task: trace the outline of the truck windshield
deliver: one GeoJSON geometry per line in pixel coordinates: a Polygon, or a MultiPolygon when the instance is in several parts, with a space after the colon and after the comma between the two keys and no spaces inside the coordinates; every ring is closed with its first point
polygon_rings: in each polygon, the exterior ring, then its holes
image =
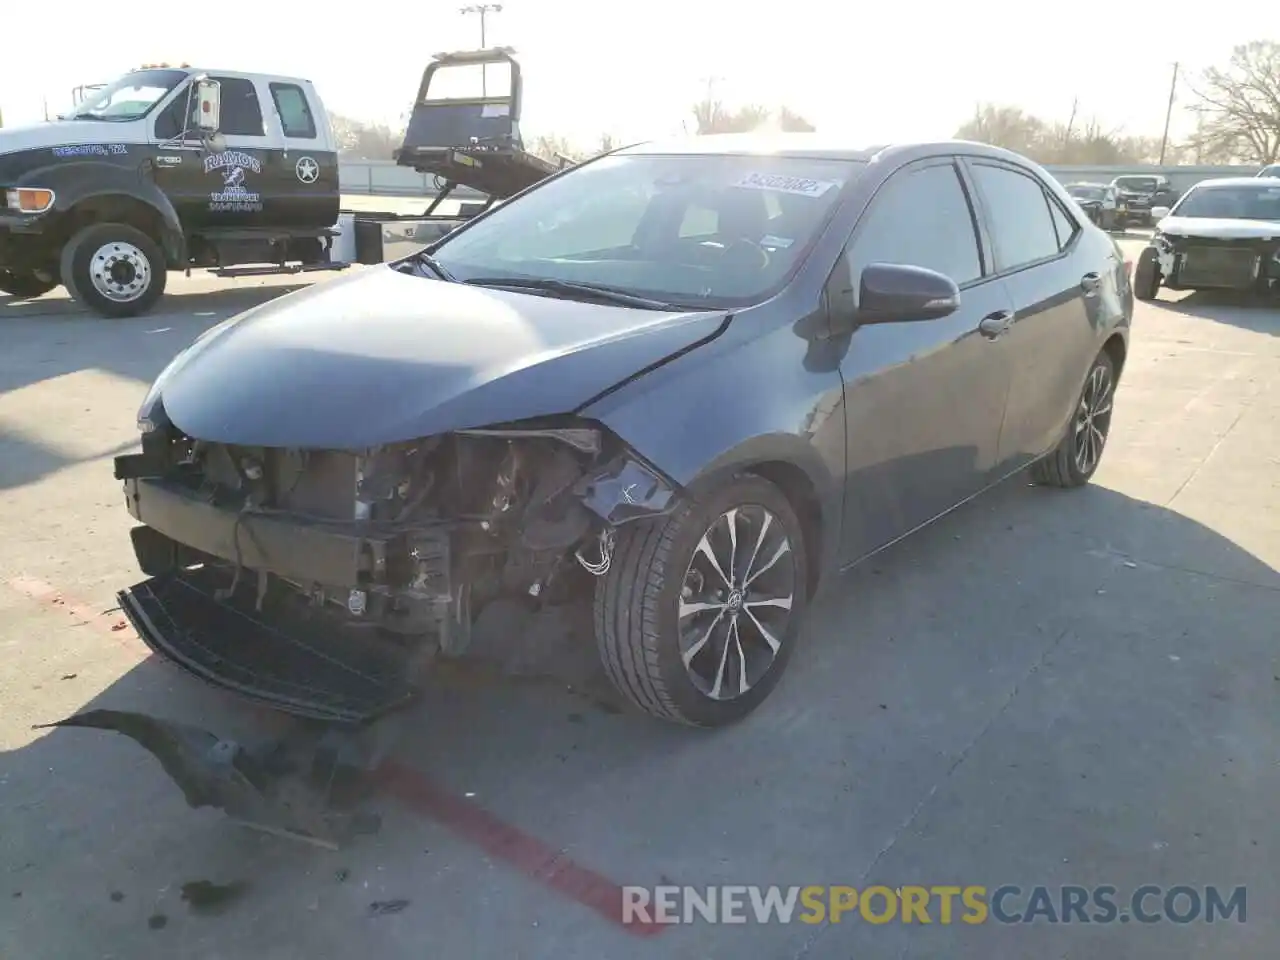
{"type": "Polygon", "coordinates": [[[179,83],[187,77],[186,71],[157,69],[139,71],[128,74],[98,90],[88,97],[69,115],[68,119],[121,121],[134,120],[143,117],[179,83]]]}
{"type": "Polygon", "coordinates": [[[1172,214],[1179,217],[1202,218],[1213,218],[1280,221],[1280,187],[1244,185],[1238,186],[1195,187],[1175,209],[1172,214]]]}
{"type": "Polygon", "coordinates": [[[435,260],[458,282],[482,279],[493,286],[504,276],[518,282],[549,281],[590,284],[669,303],[710,308],[747,305],[771,297],[790,279],[832,213],[843,188],[865,169],[864,162],[764,155],[618,155],[595,160],[547,182],[452,235],[432,251],[435,260]]]}

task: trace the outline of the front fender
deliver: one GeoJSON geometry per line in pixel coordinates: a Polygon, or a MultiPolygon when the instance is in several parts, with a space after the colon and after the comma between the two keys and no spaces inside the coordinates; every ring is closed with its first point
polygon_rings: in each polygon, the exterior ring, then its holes
{"type": "Polygon", "coordinates": [[[759,335],[749,329],[762,318],[742,314],[719,340],[701,347],[591,403],[578,413],[604,425],[682,488],[695,487],[725,472],[771,462],[783,463],[802,472],[820,509],[827,547],[837,543],[842,516],[846,450],[842,381],[836,365],[814,362],[811,344],[785,325],[759,335]]]}
{"type": "Polygon", "coordinates": [[[84,202],[101,198],[122,197],[143,204],[155,212],[162,226],[161,244],[171,264],[181,264],[185,258],[184,233],[175,209],[169,199],[144,172],[145,168],[133,162],[127,164],[100,160],[79,160],[71,162],[55,162],[29,170],[20,177],[17,186],[39,186],[55,192],[55,206],[43,219],[51,222],[67,214],[84,202]]]}

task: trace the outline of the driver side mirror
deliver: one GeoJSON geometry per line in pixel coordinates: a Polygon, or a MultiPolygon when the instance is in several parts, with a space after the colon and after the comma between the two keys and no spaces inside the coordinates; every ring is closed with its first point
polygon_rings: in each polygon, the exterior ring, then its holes
{"type": "Polygon", "coordinates": [[[1151,209],[1151,215],[1153,219],[1158,221],[1170,215],[1171,208],[1167,206],[1153,206],[1151,209]]]}
{"type": "Polygon", "coordinates": [[[860,280],[859,304],[854,317],[856,324],[894,323],[933,320],[951,315],[960,307],[960,290],[952,279],[934,270],[906,264],[872,263],[863,270],[860,280]]]}
{"type": "Polygon", "coordinates": [[[220,82],[206,78],[199,78],[195,83],[196,106],[194,119],[195,130],[207,139],[218,133],[220,126],[220,82]]]}

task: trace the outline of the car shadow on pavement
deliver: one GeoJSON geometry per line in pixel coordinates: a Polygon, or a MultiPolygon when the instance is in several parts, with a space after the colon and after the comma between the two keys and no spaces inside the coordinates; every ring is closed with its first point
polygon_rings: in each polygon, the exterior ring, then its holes
{"type": "MultiPolygon", "coordinates": [[[[589,627],[579,614],[560,611],[528,618],[514,606],[491,618],[471,657],[434,673],[396,749],[397,761],[466,808],[474,806],[620,883],[858,883],[922,840],[910,825],[949,795],[949,781],[971,781],[962,827],[934,826],[928,840],[941,848],[910,883],[963,869],[967,876],[1049,875],[1069,855],[1112,884],[1151,868],[1132,818],[1106,810],[1160,811],[1164,831],[1183,835],[1216,816],[1236,822],[1269,818],[1275,773],[1237,782],[1218,778],[1209,747],[1234,737],[1238,755],[1263,749],[1240,736],[1274,737],[1274,625],[1280,618],[1280,573],[1214,531],[1170,510],[1097,486],[1069,492],[1034,488],[1016,478],[833,581],[818,599],[787,678],[758,712],[738,726],[714,732],[663,725],[622,706],[599,671],[589,627]],[[1019,834],[1001,821],[1003,797],[1031,789],[1039,834],[1019,834]],[[1103,774],[1088,808],[1067,797],[1083,760],[1103,774]],[[1197,738],[1170,749],[1169,725],[1194,724],[1197,738]],[[997,763],[977,745],[994,737],[1002,744],[997,763]],[[1216,788],[1209,801],[1187,786],[1204,780],[1216,788]],[[1016,737],[1008,742],[1001,719],[1016,714],[1016,737]],[[1081,700],[1068,710],[1058,699],[1067,688],[1081,700]],[[1110,723],[1125,736],[1097,740],[1110,723]]],[[[1,944],[9,956],[170,956],[180,942],[187,957],[345,954],[357,949],[385,958],[455,955],[513,955],[563,958],[656,955],[588,911],[543,871],[503,861],[510,837],[479,848],[452,825],[380,796],[383,830],[337,853],[247,831],[208,811],[190,811],[151,757],[124,738],[84,730],[54,730],[0,756],[1,944]],[[249,885],[219,923],[180,899],[181,884],[196,880],[249,885]],[[408,901],[397,927],[369,926],[372,902],[408,901]]],[[[80,707],[129,709],[192,722],[226,736],[253,739],[279,732],[257,712],[153,658],[141,661],[80,707]]],[[[748,926],[691,928],[653,945],[663,957],[793,955],[814,929],[748,926]]],[[[1016,938],[1020,955],[1059,955],[1073,931],[1038,924],[1020,929],[972,929],[945,951],[949,956],[989,956],[1016,938]]],[[[1275,885],[1264,851],[1246,849],[1222,869],[1265,894],[1275,885]]],[[[1161,876],[1199,877],[1209,865],[1185,850],[1161,860],[1161,876]]],[[[64,689],[76,679],[54,660],[14,682],[64,689]]],[[[41,614],[54,632],[33,640],[54,648],[71,623],[41,614]]],[[[1144,929],[1151,950],[1127,956],[1167,956],[1168,943],[1144,929]]],[[[43,695],[23,690],[18,700],[40,705],[43,695]]],[[[32,723],[60,719],[41,706],[32,723]]]]}
{"type": "Polygon", "coordinates": [[[1207,320],[1273,336],[1280,336],[1280,300],[1262,298],[1255,295],[1243,294],[1226,291],[1195,291],[1176,300],[1166,299],[1168,292],[1151,304],[1159,309],[1207,320]]]}

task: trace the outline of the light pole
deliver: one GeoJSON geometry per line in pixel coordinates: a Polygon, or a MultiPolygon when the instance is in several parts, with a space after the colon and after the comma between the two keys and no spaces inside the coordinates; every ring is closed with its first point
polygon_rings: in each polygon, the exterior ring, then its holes
{"type": "MultiPolygon", "coordinates": [[[[502,11],[503,7],[501,3],[480,3],[461,7],[459,11],[462,15],[478,14],[480,25],[480,45],[482,49],[486,49],[486,15],[491,12],[497,13],[502,11]]],[[[482,96],[487,96],[487,64],[482,64],[482,96]]]]}

